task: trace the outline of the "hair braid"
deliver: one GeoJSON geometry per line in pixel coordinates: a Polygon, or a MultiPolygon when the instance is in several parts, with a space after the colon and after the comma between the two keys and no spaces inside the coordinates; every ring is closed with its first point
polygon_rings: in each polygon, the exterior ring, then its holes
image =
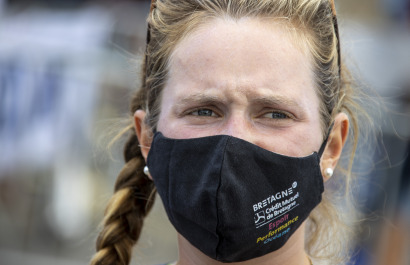
{"type": "Polygon", "coordinates": [[[145,162],[138,146],[138,140],[133,129],[124,149],[124,156],[126,163],[117,178],[115,185],[114,194],[110,200],[106,209],[103,224],[104,226],[97,239],[96,246],[97,252],[91,261],[91,265],[128,265],[131,259],[132,248],[135,244],[140,236],[144,219],[152,207],[154,200],[153,191],[154,193],[154,185],[152,181],[144,175],[143,170],[145,162]]]}

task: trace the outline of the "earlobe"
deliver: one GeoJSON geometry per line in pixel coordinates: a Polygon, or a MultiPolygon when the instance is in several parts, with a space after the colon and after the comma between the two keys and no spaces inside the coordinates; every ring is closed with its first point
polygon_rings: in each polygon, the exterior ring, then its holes
{"type": "Polygon", "coordinates": [[[141,152],[146,162],[151,143],[150,131],[148,127],[145,123],[145,119],[146,113],[145,111],[140,109],[141,110],[137,110],[134,114],[134,125],[137,136],[140,145],[141,151],[141,152]]]}
{"type": "Polygon", "coordinates": [[[333,175],[333,172],[340,158],[342,151],[347,139],[349,128],[349,119],[345,113],[338,113],[335,119],[333,128],[329,136],[327,144],[322,156],[320,166],[321,166],[322,176],[324,177],[324,181],[326,181],[333,175]],[[332,174],[329,174],[330,171],[332,174]]]}

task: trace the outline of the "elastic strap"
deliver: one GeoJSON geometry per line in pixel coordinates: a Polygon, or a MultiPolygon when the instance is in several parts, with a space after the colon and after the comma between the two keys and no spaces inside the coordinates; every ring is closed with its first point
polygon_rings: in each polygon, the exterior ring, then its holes
{"type": "Polygon", "coordinates": [[[326,136],[326,137],[321,146],[318,152],[319,158],[321,157],[323,153],[327,143],[329,137],[332,130],[334,126],[334,121],[329,128],[327,133],[326,136]]]}

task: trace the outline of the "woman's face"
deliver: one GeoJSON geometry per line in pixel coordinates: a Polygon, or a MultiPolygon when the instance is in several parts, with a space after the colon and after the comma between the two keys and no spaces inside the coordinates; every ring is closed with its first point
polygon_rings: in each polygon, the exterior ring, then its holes
{"type": "Polygon", "coordinates": [[[228,19],[215,19],[191,33],[178,44],[171,58],[169,68],[169,78],[163,91],[158,127],[158,131],[171,138],[192,138],[223,134],[238,137],[271,151],[290,156],[306,156],[319,149],[322,142],[319,108],[319,100],[316,94],[310,54],[306,49],[296,43],[296,39],[282,23],[248,18],[235,21],[228,19]]]}

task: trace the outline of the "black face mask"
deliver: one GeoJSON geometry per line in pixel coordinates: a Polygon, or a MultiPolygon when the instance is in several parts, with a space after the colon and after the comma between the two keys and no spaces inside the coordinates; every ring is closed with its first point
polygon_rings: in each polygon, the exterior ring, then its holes
{"type": "Polygon", "coordinates": [[[298,228],[308,217],[310,213],[321,200],[324,187],[319,163],[326,141],[322,145],[319,154],[315,152],[307,157],[289,157],[271,152],[246,141],[230,136],[222,135],[190,139],[168,139],[160,133],[156,133],[148,157],[148,166],[169,218],[176,230],[194,246],[213,259],[224,262],[239,262],[262,256],[281,248],[298,228]]]}

